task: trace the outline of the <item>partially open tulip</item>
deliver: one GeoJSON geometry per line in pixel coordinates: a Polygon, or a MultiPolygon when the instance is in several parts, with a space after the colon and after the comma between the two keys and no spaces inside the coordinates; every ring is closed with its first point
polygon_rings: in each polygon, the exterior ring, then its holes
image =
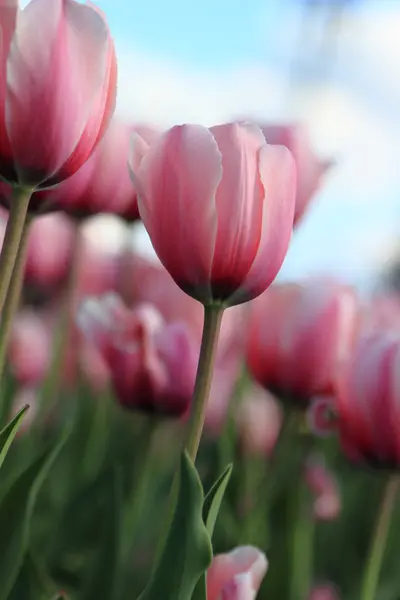
{"type": "Polygon", "coordinates": [[[78,324],[85,335],[96,346],[110,370],[112,383],[117,397],[121,405],[127,408],[173,416],[183,416],[187,412],[193,391],[197,364],[197,355],[190,333],[183,323],[166,324],[161,315],[154,307],[146,304],[131,311],[125,307],[117,296],[109,294],[100,299],[89,298],[82,304],[78,317],[78,324]]]}
{"type": "MultiPolygon", "coordinates": [[[[138,218],[137,199],[135,191],[130,180],[127,164],[129,153],[130,140],[133,130],[139,135],[136,128],[114,117],[104,137],[88,161],[73,175],[57,187],[35,193],[31,200],[31,204],[40,207],[42,211],[59,209],[76,218],[81,219],[100,213],[113,213],[133,220],[138,218]]],[[[149,146],[143,138],[142,150],[144,154],[149,146]]],[[[152,139],[151,129],[145,128],[147,139],[152,139]]]]}
{"type": "Polygon", "coordinates": [[[297,188],[294,225],[297,225],[303,216],[310,202],[320,187],[321,183],[326,172],[331,167],[332,162],[328,160],[324,160],[318,157],[313,150],[309,137],[309,133],[307,129],[304,125],[299,123],[295,124],[285,124],[263,125],[260,126],[269,144],[277,144],[286,146],[292,153],[296,162],[297,174],[297,188]]]}
{"type": "Polygon", "coordinates": [[[207,600],[255,600],[259,588],[268,568],[268,563],[266,557],[260,550],[255,547],[249,546],[241,546],[228,553],[214,556],[212,563],[207,573],[207,600]]]}
{"type": "Polygon", "coordinates": [[[361,337],[350,359],[343,367],[337,386],[336,402],[337,420],[342,446],[346,455],[351,461],[365,463],[378,468],[398,469],[400,465],[400,387],[399,383],[400,365],[400,336],[384,333],[361,337]]]}
{"type": "Polygon", "coordinates": [[[220,303],[229,306],[250,300],[264,291],[276,277],[287,251],[292,232],[295,195],[295,165],[291,153],[284,147],[267,145],[261,131],[257,126],[231,123],[210,128],[194,125],[176,126],[161,135],[140,161],[140,140],[134,138],[130,161],[131,176],[138,194],[139,212],[158,256],[177,284],[187,293],[205,304],[220,303]]]}
{"type": "MultiPolygon", "coordinates": [[[[128,262],[124,261],[124,269],[121,275],[129,286],[127,297],[130,304],[150,303],[156,307],[168,323],[183,321],[190,330],[196,342],[196,348],[200,349],[200,342],[202,333],[203,309],[201,305],[182,291],[175,283],[169,274],[159,261],[153,260],[137,253],[132,253],[128,262]]],[[[240,371],[244,350],[244,338],[247,316],[243,306],[236,306],[227,311],[222,322],[209,402],[207,406],[206,425],[209,432],[214,435],[219,435],[226,419],[229,405],[240,371]]]]}
{"type": "Polygon", "coordinates": [[[355,293],[351,288],[326,280],[308,280],[303,284],[278,284],[272,287],[250,307],[250,319],[247,350],[247,363],[252,374],[261,385],[277,394],[281,399],[306,405],[312,396],[319,394],[332,394],[340,364],[346,360],[353,346],[355,339],[358,310],[358,303],[355,293]]]}
{"type": "Polygon", "coordinates": [[[0,6],[0,22],[2,33],[2,47],[0,69],[0,174],[5,180],[34,188],[42,188],[57,184],[74,174],[88,159],[103,136],[114,110],[116,91],[116,60],[114,46],[104,16],[94,5],[67,0],[32,0],[23,10],[19,10],[17,0],[10,0],[0,6]]]}

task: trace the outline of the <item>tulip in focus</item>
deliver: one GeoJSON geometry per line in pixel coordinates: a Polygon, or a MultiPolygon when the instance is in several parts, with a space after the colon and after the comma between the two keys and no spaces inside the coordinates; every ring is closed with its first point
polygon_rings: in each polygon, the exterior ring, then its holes
{"type": "Polygon", "coordinates": [[[305,407],[312,396],[323,394],[332,394],[338,370],[342,362],[346,360],[354,343],[357,325],[358,305],[355,292],[349,287],[325,280],[311,280],[301,284],[281,284],[273,286],[250,306],[250,319],[247,352],[247,364],[252,374],[261,385],[275,393],[278,397],[289,402],[299,403],[305,407]]]}
{"type": "Polygon", "coordinates": [[[266,557],[259,549],[249,546],[241,546],[228,553],[214,556],[212,563],[207,573],[207,600],[255,600],[259,588],[268,568],[268,563],[266,557]]]}
{"type": "Polygon", "coordinates": [[[260,129],[256,126],[234,123],[209,128],[195,125],[176,126],[160,136],[141,160],[140,140],[134,138],[130,161],[131,176],[138,194],[139,212],[159,258],[175,281],[185,292],[206,305],[215,303],[230,306],[251,300],[263,292],[275,278],[285,257],[292,233],[295,195],[295,165],[291,153],[284,147],[267,145],[260,129]]]}
{"type": "Polygon", "coordinates": [[[309,133],[306,127],[300,124],[293,124],[289,125],[262,125],[260,126],[269,144],[279,144],[287,147],[292,153],[296,163],[297,173],[297,186],[295,212],[294,224],[297,225],[300,221],[309,205],[319,188],[326,172],[331,166],[333,162],[326,160],[321,160],[313,151],[309,137],[309,133]]]}
{"type": "Polygon", "coordinates": [[[0,176],[8,182],[34,188],[43,188],[58,184],[74,174],[88,159],[103,136],[113,113],[116,95],[116,61],[114,45],[104,17],[96,7],[71,0],[32,0],[23,10],[19,9],[17,0],[10,0],[0,6],[0,22],[2,33],[2,62],[0,74],[0,176]]]}
{"type": "Polygon", "coordinates": [[[337,421],[343,450],[350,461],[360,463],[366,463],[375,468],[398,469],[400,465],[400,397],[399,375],[400,371],[400,336],[385,333],[361,337],[349,361],[343,368],[338,381],[336,399],[337,421]]]}
{"type": "Polygon", "coordinates": [[[166,324],[161,315],[153,306],[145,305],[132,310],[127,309],[116,295],[108,294],[100,299],[90,298],[83,302],[78,315],[78,325],[87,338],[95,345],[110,370],[113,387],[120,404],[126,408],[178,417],[187,414],[193,390],[197,364],[197,354],[189,331],[183,323],[166,324]]]}
{"type": "Polygon", "coordinates": [[[337,518],[341,509],[341,499],[337,482],[333,475],[321,460],[317,460],[314,458],[307,461],[305,467],[305,480],[308,486],[315,496],[314,504],[313,508],[314,512],[314,518],[319,521],[330,521],[337,518]]]}
{"type": "Polygon", "coordinates": [[[256,454],[268,456],[272,453],[278,438],[283,420],[283,416],[281,408],[273,396],[265,390],[257,386],[253,386],[246,394],[238,408],[236,416],[236,425],[240,442],[244,450],[250,454],[256,454]]]}

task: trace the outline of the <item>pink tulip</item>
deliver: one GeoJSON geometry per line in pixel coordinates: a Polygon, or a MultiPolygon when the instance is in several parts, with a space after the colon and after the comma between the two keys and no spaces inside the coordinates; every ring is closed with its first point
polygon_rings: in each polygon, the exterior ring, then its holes
{"type": "Polygon", "coordinates": [[[207,596],[208,600],[255,600],[257,593],[268,567],[268,563],[266,557],[259,549],[249,546],[241,546],[228,553],[214,556],[212,563],[207,573],[207,596]]]}
{"type": "Polygon", "coordinates": [[[280,398],[307,404],[313,395],[333,393],[333,389],[340,364],[347,359],[354,343],[356,331],[358,303],[354,291],[349,287],[324,280],[311,280],[302,284],[282,284],[273,286],[251,306],[247,353],[247,361],[249,369],[257,381],[267,389],[274,391],[280,398]]]}
{"type": "Polygon", "coordinates": [[[313,458],[308,460],[305,466],[305,481],[315,496],[313,511],[315,519],[319,521],[330,521],[337,518],[341,509],[341,499],[337,482],[332,473],[327,468],[322,460],[313,458]]]}
{"type": "Polygon", "coordinates": [[[274,397],[267,391],[257,386],[252,386],[243,399],[238,409],[236,417],[237,430],[239,439],[244,451],[250,454],[256,454],[269,456],[273,450],[277,441],[281,428],[283,417],[281,408],[274,397]]]}
{"type": "Polygon", "coordinates": [[[32,0],[23,10],[19,10],[17,0],[9,0],[0,7],[0,23],[2,31],[2,63],[0,69],[0,176],[10,182],[41,189],[57,184],[74,174],[88,159],[103,136],[114,110],[116,91],[116,60],[114,46],[104,17],[98,9],[89,4],[82,4],[73,0],[32,0]]]}
{"type": "MultiPolygon", "coordinates": [[[[39,206],[51,209],[57,208],[74,217],[81,219],[100,213],[111,213],[128,217],[133,220],[138,218],[137,197],[130,180],[127,165],[131,134],[137,129],[115,118],[114,117],[104,137],[88,161],[73,175],[57,187],[34,194],[31,202],[39,206]]],[[[142,150],[144,154],[149,145],[143,140],[142,150]]],[[[152,131],[145,129],[148,139],[152,139],[152,131]]]]}
{"type": "Polygon", "coordinates": [[[44,378],[47,372],[50,362],[52,347],[52,342],[51,333],[43,319],[39,314],[27,309],[18,315],[12,327],[10,343],[8,353],[8,360],[13,374],[16,380],[23,386],[34,387],[38,385],[44,378]]]}
{"type": "Polygon", "coordinates": [[[121,405],[128,408],[174,416],[181,416],[187,413],[194,387],[197,363],[197,354],[189,332],[183,323],[166,324],[161,315],[154,307],[145,304],[131,311],[123,305],[118,296],[109,294],[98,300],[94,298],[84,301],[78,314],[78,324],[86,337],[94,343],[111,371],[111,377],[115,392],[121,405]]]}
{"type": "Polygon", "coordinates": [[[79,261],[76,288],[76,294],[77,298],[81,298],[85,296],[97,296],[116,289],[118,274],[118,256],[114,253],[108,252],[97,247],[88,240],[84,239],[82,245],[79,261]]]}
{"type": "Polygon", "coordinates": [[[134,139],[130,162],[131,176],[138,193],[139,212],[158,256],[177,284],[187,293],[203,303],[222,302],[226,305],[234,305],[250,300],[264,291],[275,278],[286,255],[292,232],[295,195],[295,164],[290,152],[284,147],[268,146],[258,126],[239,124],[226,124],[209,129],[194,125],[177,126],[164,133],[149,149],[142,161],[137,159],[137,147],[141,143],[134,139]]]}
{"type": "Polygon", "coordinates": [[[378,468],[397,469],[400,465],[400,388],[399,384],[400,362],[400,335],[385,332],[361,337],[350,359],[343,367],[337,383],[336,405],[338,426],[343,450],[351,461],[365,463],[378,468]]]}
{"type": "Polygon", "coordinates": [[[313,587],[309,596],[309,600],[339,600],[340,597],[336,589],[330,584],[321,584],[313,587]]]}
{"type": "Polygon", "coordinates": [[[74,227],[70,220],[61,214],[57,213],[38,218],[32,223],[29,235],[27,258],[25,269],[25,277],[28,283],[47,289],[55,287],[66,279],[72,261],[74,237],[74,227]]]}
{"type": "Polygon", "coordinates": [[[327,160],[322,160],[313,152],[309,137],[309,133],[306,127],[300,124],[294,124],[286,125],[261,125],[262,130],[268,143],[286,146],[292,153],[296,163],[297,171],[297,187],[295,213],[294,222],[296,226],[302,218],[310,202],[320,187],[323,178],[327,170],[332,166],[332,162],[327,160]]]}
{"type": "MultiPolygon", "coordinates": [[[[127,296],[128,302],[133,304],[150,303],[162,314],[167,323],[183,321],[190,330],[196,342],[196,348],[200,349],[200,343],[202,331],[203,309],[201,305],[182,291],[175,283],[161,263],[157,263],[137,254],[132,254],[128,273],[126,261],[122,277],[130,283],[127,296]]],[[[207,407],[206,420],[206,427],[211,435],[219,435],[222,427],[225,422],[229,405],[240,371],[244,346],[244,334],[247,318],[246,312],[243,306],[236,306],[227,311],[222,322],[215,367],[213,375],[210,397],[207,407]]]]}

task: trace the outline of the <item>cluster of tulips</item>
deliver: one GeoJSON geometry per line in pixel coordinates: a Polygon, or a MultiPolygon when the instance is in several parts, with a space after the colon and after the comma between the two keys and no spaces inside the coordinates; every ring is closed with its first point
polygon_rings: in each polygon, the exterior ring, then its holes
{"type": "Polygon", "coordinates": [[[67,0],[33,0],[21,11],[16,0],[0,2],[1,52],[0,87],[0,184],[2,244],[0,270],[0,600],[131,600],[248,600],[278,598],[293,600],[399,600],[400,582],[395,565],[382,576],[391,524],[395,524],[400,452],[400,299],[385,295],[362,299],[354,288],[327,275],[290,283],[275,282],[297,227],[333,163],[317,156],[302,125],[232,122],[209,128],[185,123],[163,132],[145,124],[128,123],[114,116],[118,61],[105,17],[94,5],[67,0]],[[101,212],[120,217],[120,245],[111,251],[96,236],[93,221],[101,212]],[[133,243],[138,226],[145,226],[154,250],[152,257],[133,243]]]}

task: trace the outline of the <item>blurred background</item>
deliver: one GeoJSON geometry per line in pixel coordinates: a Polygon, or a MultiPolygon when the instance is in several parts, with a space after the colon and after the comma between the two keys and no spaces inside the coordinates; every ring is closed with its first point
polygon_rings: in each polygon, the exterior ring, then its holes
{"type": "MultiPolygon", "coordinates": [[[[369,288],[395,267],[399,230],[400,158],[400,3],[395,0],[262,0],[203,0],[194,4],[181,0],[155,0],[151,2],[123,0],[99,0],[98,4],[107,14],[116,41],[119,60],[118,113],[134,121],[144,121],[163,127],[185,122],[195,122],[209,125],[240,117],[248,117],[266,121],[303,120],[308,124],[315,150],[338,163],[327,176],[317,200],[313,203],[296,235],[280,278],[290,278],[329,271],[353,282],[363,289],[369,288]]],[[[107,227],[105,235],[111,244],[112,230],[107,227]]]]}

